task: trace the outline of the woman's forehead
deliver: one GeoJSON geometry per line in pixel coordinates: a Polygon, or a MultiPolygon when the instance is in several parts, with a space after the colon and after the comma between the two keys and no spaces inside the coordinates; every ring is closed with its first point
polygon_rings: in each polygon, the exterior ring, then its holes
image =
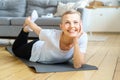
{"type": "Polygon", "coordinates": [[[77,14],[66,14],[68,15],[64,15],[62,18],[62,20],[80,20],[80,16],[77,14]]]}

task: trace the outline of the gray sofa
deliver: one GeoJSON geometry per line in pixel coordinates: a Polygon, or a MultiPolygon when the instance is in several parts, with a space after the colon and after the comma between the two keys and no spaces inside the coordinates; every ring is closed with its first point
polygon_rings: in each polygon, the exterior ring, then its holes
{"type": "MultiPolygon", "coordinates": [[[[57,9],[58,2],[66,3],[71,2],[76,2],[81,0],[0,0],[0,38],[15,38],[18,34],[20,32],[20,28],[21,29],[23,24],[26,17],[26,16],[30,16],[30,15],[33,10],[33,9],[37,10],[38,14],[39,14],[39,18],[36,21],[37,24],[43,28],[50,28],[50,29],[52,28],[59,29],[60,18],[59,16],[57,17],[47,18],[43,18],[40,16],[45,15],[49,13],[55,14],[55,13],[57,9]]],[[[35,37],[37,36],[33,33],[30,33],[30,37],[35,37]]]]}

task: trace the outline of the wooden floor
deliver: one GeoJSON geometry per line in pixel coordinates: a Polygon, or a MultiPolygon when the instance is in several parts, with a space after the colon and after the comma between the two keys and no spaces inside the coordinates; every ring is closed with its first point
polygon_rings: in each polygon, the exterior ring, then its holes
{"type": "Polygon", "coordinates": [[[33,69],[29,68],[17,58],[9,54],[5,49],[5,47],[0,47],[0,80],[120,80],[120,46],[120,33],[103,33],[101,34],[94,34],[94,36],[100,36],[107,37],[107,40],[103,41],[98,41],[88,42],[88,47],[86,56],[86,60],[87,64],[89,64],[97,66],[100,69],[96,70],[80,71],[63,72],[43,73],[35,73],[35,71],[33,69]]]}

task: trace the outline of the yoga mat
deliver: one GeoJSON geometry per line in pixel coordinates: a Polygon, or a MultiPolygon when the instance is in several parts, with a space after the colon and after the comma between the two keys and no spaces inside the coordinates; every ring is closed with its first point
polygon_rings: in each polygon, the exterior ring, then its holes
{"type": "MultiPolygon", "coordinates": [[[[80,68],[78,69],[73,68],[72,62],[70,61],[64,63],[50,64],[43,64],[35,62],[33,62],[20,58],[18,58],[24,62],[22,63],[24,63],[29,67],[30,67],[34,68],[36,72],[61,72],[72,71],[76,71],[80,70],[78,71],[89,70],[97,70],[98,68],[96,66],[85,64],[80,68]]],[[[6,49],[9,53],[10,51],[10,54],[14,55],[12,51],[12,47],[11,46],[7,46],[6,49]]]]}

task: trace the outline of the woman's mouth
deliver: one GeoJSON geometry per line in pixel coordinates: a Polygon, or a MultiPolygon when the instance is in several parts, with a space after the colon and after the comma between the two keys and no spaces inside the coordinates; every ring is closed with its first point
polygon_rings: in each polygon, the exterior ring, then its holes
{"type": "Polygon", "coordinates": [[[72,29],[70,30],[66,30],[70,33],[74,33],[78,30],[74,30],[72,29]]]}

